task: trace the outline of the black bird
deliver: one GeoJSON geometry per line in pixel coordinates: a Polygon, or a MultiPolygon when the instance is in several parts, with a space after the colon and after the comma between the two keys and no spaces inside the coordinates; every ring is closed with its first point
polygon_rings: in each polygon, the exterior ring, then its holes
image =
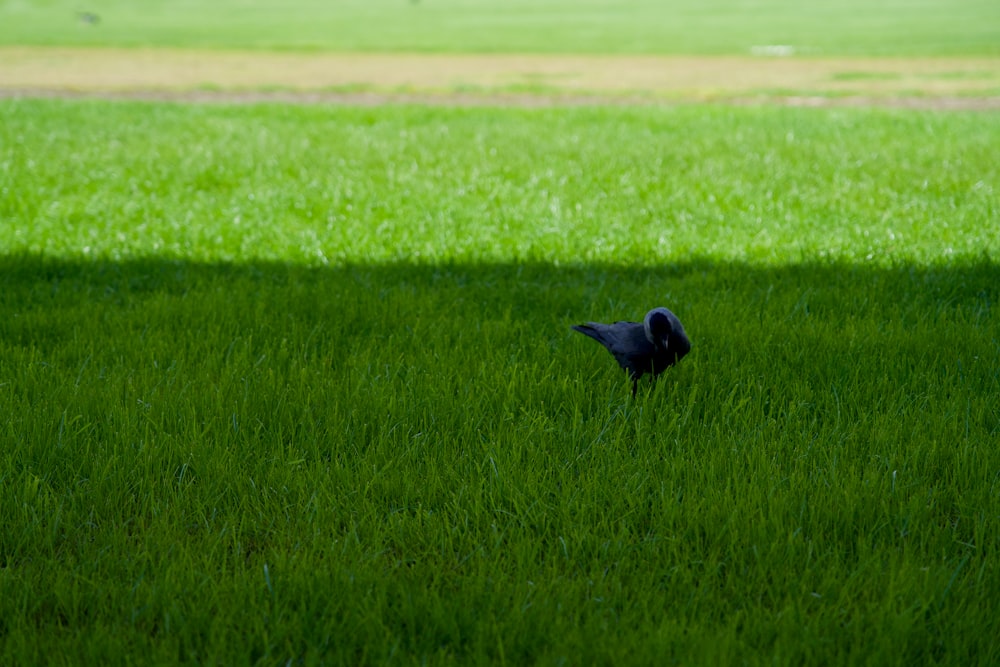
{"type": "Polygon", "coordinates": [[[685,356],[691,350],[691,344],[679,319],[668,308],[658,307],[648,312],[642,323],[623,321],[607,324],[588,322],[571,328],[598,341],[608,349],[622,368],[628,371],[633,382],[632,397],[636,395],[638,379],[650,372],[654,379],[662,372],[685,356]]]}

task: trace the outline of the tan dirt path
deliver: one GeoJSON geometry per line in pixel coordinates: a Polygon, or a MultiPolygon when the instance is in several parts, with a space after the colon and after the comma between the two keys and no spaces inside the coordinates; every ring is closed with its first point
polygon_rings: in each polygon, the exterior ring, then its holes
{"type": "Polygon", "coordinates": [[[856,104],[938,108],[1000,109],[1000,58],[826,58],[734,56],[632,56],[277,53],[139,49],[0,47],[0,96],[62,96],[73,95],[190,101],[259,101],[372,104],[404,102],[447,104],[623,104],[702,101],[751,102],[820,105],[856,104]]]}

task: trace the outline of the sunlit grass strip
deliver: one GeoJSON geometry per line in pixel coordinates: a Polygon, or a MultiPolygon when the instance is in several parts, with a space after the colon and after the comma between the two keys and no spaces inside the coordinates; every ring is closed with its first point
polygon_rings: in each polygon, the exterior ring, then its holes
{"type": "Polygon", "coordinates": [[[309,264],[526,260],[650,264],[704,258],[770,263],[832,260],[890,265],[902,262],[932,263],[995,253],[999,243],[989,222],[996,218],[997,167],[991,149],[1000,129],[996,114],[941,114],[898,111],[694,108],[548,110],[340,109],[269,106],[220,108],[90,102],[9,101],[1,105],[4,179],[0,233],[8,251],[92,257],[165,256],[196,260],[278,260],[309,264]]]}

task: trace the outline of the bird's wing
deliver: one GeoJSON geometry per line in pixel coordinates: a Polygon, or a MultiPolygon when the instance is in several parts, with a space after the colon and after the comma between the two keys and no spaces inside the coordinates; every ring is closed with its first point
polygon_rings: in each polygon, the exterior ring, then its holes
{"type": "Polygon", "coordinates": [[[646,370],[654,352],[652,344],[646,339],[642,324],[634,322],[616,322],[610,325],[600,323],[590,322],[585,324],[573,326],[573,329],[598,341],[613,355],[621,367],[629,371],[633,378],[641,376],[646,370]]]}

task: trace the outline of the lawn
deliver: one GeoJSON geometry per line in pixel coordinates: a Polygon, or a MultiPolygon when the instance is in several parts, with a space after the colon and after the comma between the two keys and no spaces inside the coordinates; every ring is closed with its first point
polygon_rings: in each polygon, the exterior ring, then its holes
{"type": "Polygon", "coordinates": [[[875,3],[864,0],[770,0],[766,2],[737,2],[733,0],[535,0],[488,1],[484,0],[292,0],[284,3],[237,0],[209,3],[187,0],[128,2],[116,0],[26,2],[22,0],[0,2],[0,45],[66,45],[403,52],[746,54],[755,48],[786,44],[800,54],[815,56],[881,56],[1000,55],[1000,3],[990,0],[886,0],[875,3]],[[98,23],[80,21],[81,9],[97,15],[98,23]]]}
{"type": "Polygon", "coordinates": [[[536,109],[341,108],[8,100],[0,102],[0,636],[0,663],[461,664],[493,662],[559,664],[994,664],[1000,661],[1000,503],[1000,350],[998,202],[1000,119],[996,114],[724,107],[536,109]],[[582,320],[639,319],[654,304],[677,312],[695,344],[692,354],[631,400],[629,383],[608,354],[568,327],[582,320]]]}

